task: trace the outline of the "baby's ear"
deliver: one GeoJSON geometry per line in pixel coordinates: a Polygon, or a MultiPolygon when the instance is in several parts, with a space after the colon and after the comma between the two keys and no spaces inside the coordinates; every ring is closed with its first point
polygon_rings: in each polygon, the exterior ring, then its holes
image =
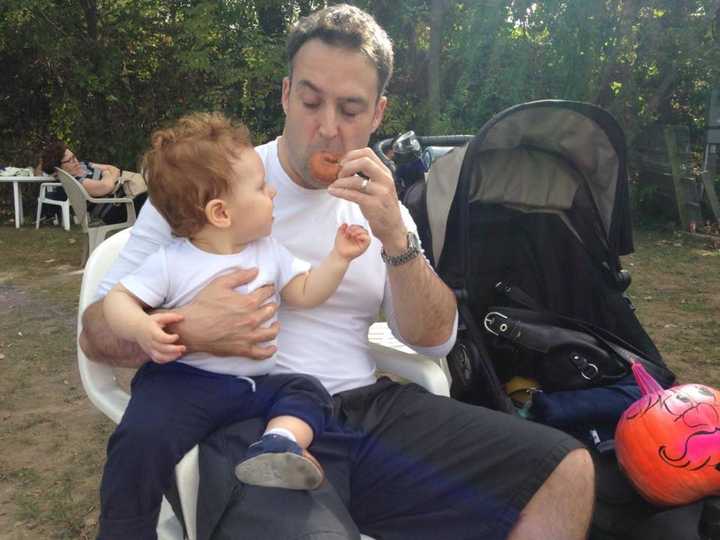
{"type": "Polygon", "coordinates": [[[205,206],[205,214],[209,223],[214,226],[220,228],[228,228],[231,224],[231,217],[225,202],[221,199],[211,199],[205,206]]]}

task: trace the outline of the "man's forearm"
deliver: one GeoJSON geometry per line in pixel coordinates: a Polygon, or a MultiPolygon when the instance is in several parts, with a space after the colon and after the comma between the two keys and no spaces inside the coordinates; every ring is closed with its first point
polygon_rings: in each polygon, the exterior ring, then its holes
{"type": "Polygon", "coordinates": [[[91,360],[109,365],[123,367],[138,367],[148,361],[147,355],[136,343],[119,338],[111,330],[105,318],[102,307],[102,301],[90,304],[83,314],[83,330],[79,338],[80,347],[91,360]]]}
{"type": "Polygon", "coordinates": [[[388,271],[392,293],[393,306],[400,333],[408,343],[424,347],[431,347],[445,343],[450,337],[453,327],[456,310],[456,302],[453,293],[435,273],[422,254],[408,263],[395,267],[388,266],[388,271]]]}

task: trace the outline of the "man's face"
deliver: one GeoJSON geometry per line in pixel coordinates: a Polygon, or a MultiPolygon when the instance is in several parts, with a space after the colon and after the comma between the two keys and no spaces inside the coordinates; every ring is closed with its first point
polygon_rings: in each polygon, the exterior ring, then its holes
{"type": "Polygon", "coordinates": [[[377,90],[378,78],[376,69],[362,53],[328,45],[318,39],[312,39],[301,47],[294,58],[292,80],[285,78],[283,82],[282,103],[286,116],[285,126],[280,145],[280,156],[283,166],[295,182],[304,187],[312,189],[323,189],[327,187],[314,180],[309,173],[308,160],[312,153],[319,150],[326,150],[342,155],[351,150],[367,146],[370,136],[378,127],[382,119],[387,101],[385,97],[379,99],[377,90]]]}

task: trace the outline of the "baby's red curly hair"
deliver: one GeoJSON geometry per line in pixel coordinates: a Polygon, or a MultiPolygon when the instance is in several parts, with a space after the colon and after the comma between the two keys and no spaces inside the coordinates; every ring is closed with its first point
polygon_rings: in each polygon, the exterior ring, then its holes
{"type": "Polygon", "coordinates": [[[206,224],[205,207],[210,200],[223,196],[231,191],[233,173],[233,163],[244,149],[252,148],[250,132],[244,124],[233,122],[220,113],[193,113],[179,119],[172,127],[156,130],[151,137],[151,148],[143,155],[142,168],[148,187],[148,193],[153,205],[167,221],[176,237],[192,237],[206,224]]]}

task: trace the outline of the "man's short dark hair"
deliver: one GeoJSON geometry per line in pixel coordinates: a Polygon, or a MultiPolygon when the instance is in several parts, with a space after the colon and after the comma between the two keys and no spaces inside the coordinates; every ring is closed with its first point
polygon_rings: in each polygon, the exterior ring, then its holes
{"type": "Polygon", "coordinates": [[[392,43],[386,32],[382,29],[371,15],[356,7],[346,4],[339,4],[322,9],[302,18],[292,27],[287,40],[287,55],[290,77],[292,79],[293,61],[298,51],[307,41],[317,38],[329,45],[363,52],[376,68],[378,76],[378,98],[383,95],[393,72],[394,55],[392,43]]]}

